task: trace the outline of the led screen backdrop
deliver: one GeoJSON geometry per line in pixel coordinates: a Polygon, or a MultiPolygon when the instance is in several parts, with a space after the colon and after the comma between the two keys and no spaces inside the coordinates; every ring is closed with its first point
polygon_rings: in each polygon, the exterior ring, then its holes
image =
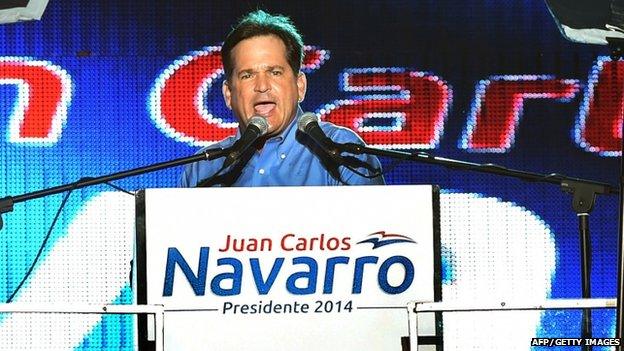
{"type": "MultiPolygon", "coordinates": [[[[543,1],[343,1],[334,3],[300,2],[260,4],[265,9],[290,15],[302,30],[307,46],[304,66],[309,86],[303,109],[358,132],[369,144],[380,148],[427,151],[434,155],[543,173],[555,172],[617,184],[622,133],[621,116],[624,63],[612,62],[605,47],[567,43],[560,35],[543,1]]],[[[0,26],[0,196],[18,194],[188,155],[234,132],[237,125],[221,99],[222,74],[219,53],[223,38],[236,19],[258,3],[143,1],[51,1],[41,21],[0,26]]],[[[443,299],[580,298],[580,264],[576,214],[572,211],[570,195],[553,186],[382,158],[388,184],[437,184],[442,187],[443,299]]],[[[132,303],[132,291],[128,281],[133,238],[133,197],[105,185],[72,192],[30,278],[15,295],[13,301],[116,303],[132,303]]],[[[36,340],[54,340],[62,350],[133,349],[133,320],[126,317],[89,318],[77,323],[45,320],[33,328],[25,317],[4,315],[0,317],[0,340],[16,340],[12,344],[0,343],[0,348],[17,349],[36,340]]],[[[63,198],[62,194],[15,205],[15,211],[2,217],[6,221],[0,236],[0,297],[6,301],[15,291],[41,246],[63,198]]],[[[450,350],[470,342],[487,349],[495,336],[508,343],[507,329],[517,328],[513,348],[527,350],[531,336],[576,337],[580,332],[580,312],[550,311],[509,317],[479,316],[489,330],[470,317],[448,316],[444,322],[453,338],[444,344],[450,350]],[[473,328],[463,336],[452,331],[473,328]]],[[[618,198],[600,196],[591,215],[593,297],[616,297],[618,198]]],[[[180,167],[114,183],[128,190],[176,186],[180,167]]],[[[594,312],[594,335],[613,336],[614,311],[594,312]]]]}

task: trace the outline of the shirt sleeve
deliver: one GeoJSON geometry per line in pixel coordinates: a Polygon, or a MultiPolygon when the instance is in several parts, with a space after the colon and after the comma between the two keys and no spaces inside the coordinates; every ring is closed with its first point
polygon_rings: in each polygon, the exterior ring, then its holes
{"type": "Polygon", "coordinates": [[[197,162],[185,166],[184,170],[180,177],[178,181],[178,187],[186,188],[195,186],[197,182],[197,162]]]}
{"type": "MultiPolygon", "coordinates": [[[[213,176],[220,168],[223,163],[223,159],[217,159],[215,160],[194,162],[185,166],[183,171],[178,180],[177,186],[185,188],[198,186],[197,184],[208,178],[213,176]]],[[[236,136],[228,137],[217,143],[203,148],[197,151],[196,155],[204,152],[209,149],[224,148],[231,146],[239,135],[236,136]]]]}
{"type": "MultiPolygon", "coordinates": [[[[377,157],[373,155],[364,154],[358,155],[343,154],[343,156],[351,156],[369,165],[368,167],[353,167],[355,170],[349,168],[345,166],[340,166],[340,173],[343,182],[349,185],[384,185],[385,181],[383,175],[381,163],[377,157]],[[376,171],[372,171],[366,168],[374,169],[376,171]]],[[[329,124],[321,125],[325,133],[336,143],[356,143],[361,145],[365,145],[364,141],[354,132],[349,129],[329,124]]]]}

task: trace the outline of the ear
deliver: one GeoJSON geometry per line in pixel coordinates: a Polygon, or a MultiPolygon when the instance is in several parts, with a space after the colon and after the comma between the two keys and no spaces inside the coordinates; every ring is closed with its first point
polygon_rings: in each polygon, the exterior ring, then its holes
{"type": "Polygon", "coordinates": [[[296,85],[297,83],[298,93],[298,101],[301,102],[304,100],[307,88],[307,79],[304,73],[300,72],[298,75],[296,85]]]}
{"type": "Polygon", "coordinates": [[[222,92],[224,99],[224,101],[228,109],[232,110],[231,103],[231,91],[227,79],[223,81],[222,88],[222,92]]]}

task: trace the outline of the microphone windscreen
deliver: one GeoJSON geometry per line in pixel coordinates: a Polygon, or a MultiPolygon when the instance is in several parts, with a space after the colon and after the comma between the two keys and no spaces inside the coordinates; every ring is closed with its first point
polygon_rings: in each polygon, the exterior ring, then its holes
{"type": "Polygon", "coordinates": [[[249,120],[248,127],[252,125],[256,127],[259,131],[259,136],[265,135],[268,131],[269,126],[266,118],[259,116],[254,116],[249,120]]]}
{"type": "Polygon", "coordinates": [[[310,123],[315,122],[319,123],[319,119],[317,115],[311,112],[307,112],[303,114],[302,115],[297,122],[298,130],[305,133],[306,133],[306,129],[310,123]]]}

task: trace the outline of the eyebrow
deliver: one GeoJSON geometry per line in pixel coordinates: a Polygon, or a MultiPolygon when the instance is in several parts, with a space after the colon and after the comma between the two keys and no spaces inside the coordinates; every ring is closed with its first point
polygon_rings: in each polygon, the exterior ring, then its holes
{"type": "MultiPolygon", "coordinates": [[[[270,66],[267,66],[263,69],[266,71],[272,71],[276,69],[278,69],[285,70],[284,66],[278,65],[274,65],[270,66]]],[[[239,75],[245,73],[253,73],[257,70],[251,68],[250,69],[246,69],[239,71],[237,75],[239,75]]]]}

